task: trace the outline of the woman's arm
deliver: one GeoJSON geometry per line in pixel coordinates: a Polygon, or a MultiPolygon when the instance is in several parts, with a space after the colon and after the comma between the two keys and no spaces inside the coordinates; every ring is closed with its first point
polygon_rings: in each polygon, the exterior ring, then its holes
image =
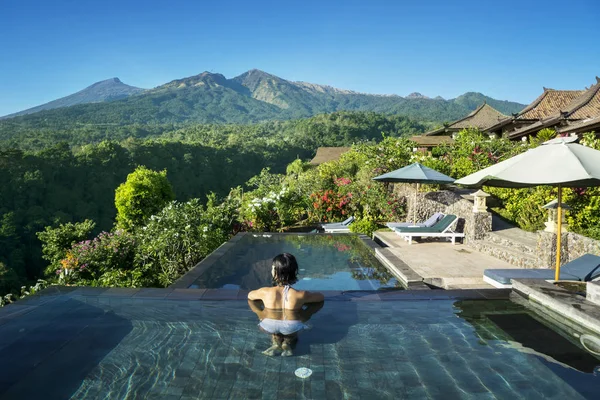
{"type": "Polygon", "coordinates": [[[258,317],[261,321],[264,317],[264,307],[261,307],[262,303],[258,301],[249,300],[248,303],[250,308],[258,317]]]}
{"type": "Polygon", "coordinates": [[[262,289],[259,289],[251,291],[248,294],[248,300],[262,300],[262,289]]]}
{"type": "Polygon", "coordinates": [[[306,303],[314,303],[323,302],[324,300],[324,296],[323,294],[318,292],[314,292],[304,291],[302,297],[303,302],[306,303]]]}

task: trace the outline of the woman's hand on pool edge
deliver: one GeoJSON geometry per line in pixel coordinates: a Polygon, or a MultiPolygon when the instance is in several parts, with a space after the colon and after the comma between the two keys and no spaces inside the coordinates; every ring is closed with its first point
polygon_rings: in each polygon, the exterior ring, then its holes
{"type": "Polygon", "coordinates": [[[302,297],[303,302],[306,303],[314,303],[323,302],[324,300],[324,296],[322,293],[318,292],[314,292],[304,291],[302,297]]]}

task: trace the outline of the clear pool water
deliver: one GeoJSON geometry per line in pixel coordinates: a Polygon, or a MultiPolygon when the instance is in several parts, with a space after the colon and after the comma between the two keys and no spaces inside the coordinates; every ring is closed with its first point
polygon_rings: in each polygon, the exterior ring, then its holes
{"type": "Polygon", "coordinates": [[[271,267],[273,257],[284,252],[292,253],[298,260],[300,272],[299,280],[293,287],[300,290],[375,290],[383,288],[401,288],[400,284],[374,256],[372,251],[357,235],[335,235],[317,234],[301,235],[289,234],[257,235],[247,234],[213,264],[207,267],[203,274],[189,287],[194,288],[254,289],[272,285],[271,267]]]}
{"type": "Polygon", "coordinates": [[[522,307],[508,301],[403,300],[399,301],[330,301],[310,319],[311,330],[301,332],[294,357],[269,357],[260,353],[269,346],[269,336],[257,330],[258,319],[245,301],[194,301],[115,298],[110,296],[62,297],[27,311],[15,318],[0,320],[0,399],[123,399],[130,398],[159,399],[325,399],[396,399],[403,398],[436,399],[598,399],[600,377],[592,373],[600,361],[537,320],[522,307]],[[313,374],[307,379],[298,378],[294,372],[301,367],[311,368],[313,374]]]}

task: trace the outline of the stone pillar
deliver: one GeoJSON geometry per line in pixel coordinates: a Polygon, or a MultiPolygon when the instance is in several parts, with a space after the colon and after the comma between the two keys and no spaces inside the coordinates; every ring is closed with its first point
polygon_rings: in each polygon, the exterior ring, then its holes
{"type": "MultiPolygon", "coordinates": [[[[544,231],[538,231],[538,238],[536,251],[538,260],[539,268],[555,268],[557,237],[556,233],[552,233],[544,231]]],[[[561,236],[561,265],[565,264],[569,260],[568,247],[568,233],[563,232],[561,236]]]]}
{"type": "Polygon", "coordinates": [[[487,233],[492,231],[492,214],[489,212],[476,212],[471,215],[471,231],[467,232],[468,239],[475,240],[480,240],[484,238],[487,233]]]}

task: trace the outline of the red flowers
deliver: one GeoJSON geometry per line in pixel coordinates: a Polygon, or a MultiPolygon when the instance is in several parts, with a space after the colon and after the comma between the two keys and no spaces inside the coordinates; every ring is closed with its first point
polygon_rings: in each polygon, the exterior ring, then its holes
{"type": "Polygon", "coordinates": [[[353,182],[352,181],[351,179],[342,177],[343,178],[338,178],[334,180],[335,185],[338,186],[344,186],[349,184],[353,182]]]}
{"type": "MultiPolygon", "coordinates": [[[[344,215],[348,214],[347,206],[350,202],[351,198],[351,194],[346,195],[338,193],[335,191],[330,189],[325,191],[312,193],[309,198],[312,200],[312,209],[310,212],[315,220],[324,221],[330,220],[334,221],[344,215]]],[[[342,178],[342,179],[347,179],[340,182],[344,183],[350,179],[342,178]]]]}

